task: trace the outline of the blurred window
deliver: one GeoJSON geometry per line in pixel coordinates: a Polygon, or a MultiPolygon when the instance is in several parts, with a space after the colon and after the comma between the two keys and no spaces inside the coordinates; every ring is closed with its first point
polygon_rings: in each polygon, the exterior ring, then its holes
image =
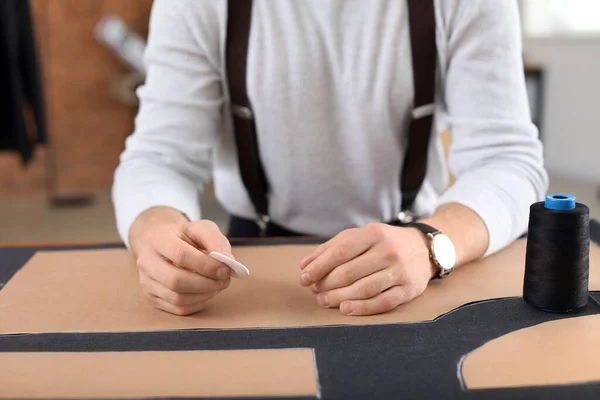
{"type": "Polygon", "coordinates": [[[570,36],[600,36],[600,0],[521,0],[523,27],[525,35],[529,37],[570,36]]]}

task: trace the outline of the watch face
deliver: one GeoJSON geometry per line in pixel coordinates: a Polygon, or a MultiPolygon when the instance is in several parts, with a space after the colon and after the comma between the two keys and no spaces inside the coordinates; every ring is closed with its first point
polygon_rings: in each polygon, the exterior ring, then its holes
{"type": "Polygon", "coordinates": [[[434,236],[432,243],[432,251],[435,258],[439,264],[442,269],[447,270],[454,268],[456,261],[456,255],[455,248],[452,242],[449,237],[443,234],[438,234],[434,236]]]}

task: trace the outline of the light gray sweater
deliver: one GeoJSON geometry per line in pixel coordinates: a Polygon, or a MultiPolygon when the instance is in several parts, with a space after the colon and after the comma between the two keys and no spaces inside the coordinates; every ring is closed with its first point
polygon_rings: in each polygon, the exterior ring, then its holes
{"type": "MultiPolygon", "coordinates": [[[[255,0],[249,45],[248,76],[249,94],[254,108],[261,155],[271,187],[271,219],[289,229],[309,234],[332,235],[348,227],[392,219],[400,210],[399,178],[413,96],[407,5],[402,0],[255,0]]],[[[427,178],[414,206],[417,212],[426,216],[442,203],[457,202],[472,208],[484,221],[490,233],[488,255],[507,245],[526,229],[530,204],[543,198],[548,184],[536,128],[531,122],[523,71],[518,10],[515,0],[436,0],[438,75],[435,130],[431,142],[427,178]],[[442,127],[448,127],[454,136],[448,164],[458,180],[448,191],[448,173],[439,136],[442,127]]],[[[226,31],[226,0],[155,0],[146,55],[147,80],[138,93],[141,103],[134,132],[128,139],[115,175],[113,195],[119,232],[126,243],[129,227],[140,213],[153,206],[165,205],[178,209],[194,220],[201,218],[199,197],[212,174],[218,199],[230,214],[253,219],[254,212],[238,171],[224,72],[224,47],[226,31]]]]}

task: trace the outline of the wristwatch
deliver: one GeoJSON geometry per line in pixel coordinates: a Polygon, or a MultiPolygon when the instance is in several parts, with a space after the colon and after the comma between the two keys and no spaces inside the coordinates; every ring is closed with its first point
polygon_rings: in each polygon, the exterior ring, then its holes
{"type": "Polygon", "coordinates": [[[439,271],[437,275],[433,278],[441,279],[446,277],[453,271],[456,261],[456,251],[451,239],[440,231],[426,224],[417,222],[413,222],[406,225],[408,227],[413,227],[418,229],[427,235],[430,240],[430,257],[439,271]]]}

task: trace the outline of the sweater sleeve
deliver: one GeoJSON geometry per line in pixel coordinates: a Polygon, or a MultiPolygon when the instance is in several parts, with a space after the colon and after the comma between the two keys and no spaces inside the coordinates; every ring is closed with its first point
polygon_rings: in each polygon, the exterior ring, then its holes
{"type": "Polygon", "coordinates": [[[474,210],[484,222],[489,232],[489,245],[486,254],[491,254],[506,246],[526,231],[530,204],[542,199],[548,186],[548,177],[543,165],[543,152],[537,129],[531,121],[522,60],[520,27],[517,2],[509,0],[472,0],[454,2],[454,11],[447,21],[447,58],[444,83],[444,101],[447,113],[445,122],[452,133],[453,141],[449,156],[450,168],[457,182],[441,196],[439,204],[454,202],[462,204],[474,210]]]}
{"type": "MultiPolygon", "coordinates": [[[[147,75],[144,85],[138,91],[140,105],[133,134],[128,137],[115,174],[112,192],[118,231],[123,241],[128,245],[128,232],[136,217],[147,209],[157,206],[168,206],[180,211],[193,221],[201,218],[200,195],[211,176],[211,151],[222,128],[221,108],[223,101],[218,63],[218,51],[203,45],[192,32],[186,20],[185,1],[156,0],[152,9],[148,42],[144,57],[147,75]]],[[[207,30],[214,34],[210,26],[194,28],[207,30]]]]}

